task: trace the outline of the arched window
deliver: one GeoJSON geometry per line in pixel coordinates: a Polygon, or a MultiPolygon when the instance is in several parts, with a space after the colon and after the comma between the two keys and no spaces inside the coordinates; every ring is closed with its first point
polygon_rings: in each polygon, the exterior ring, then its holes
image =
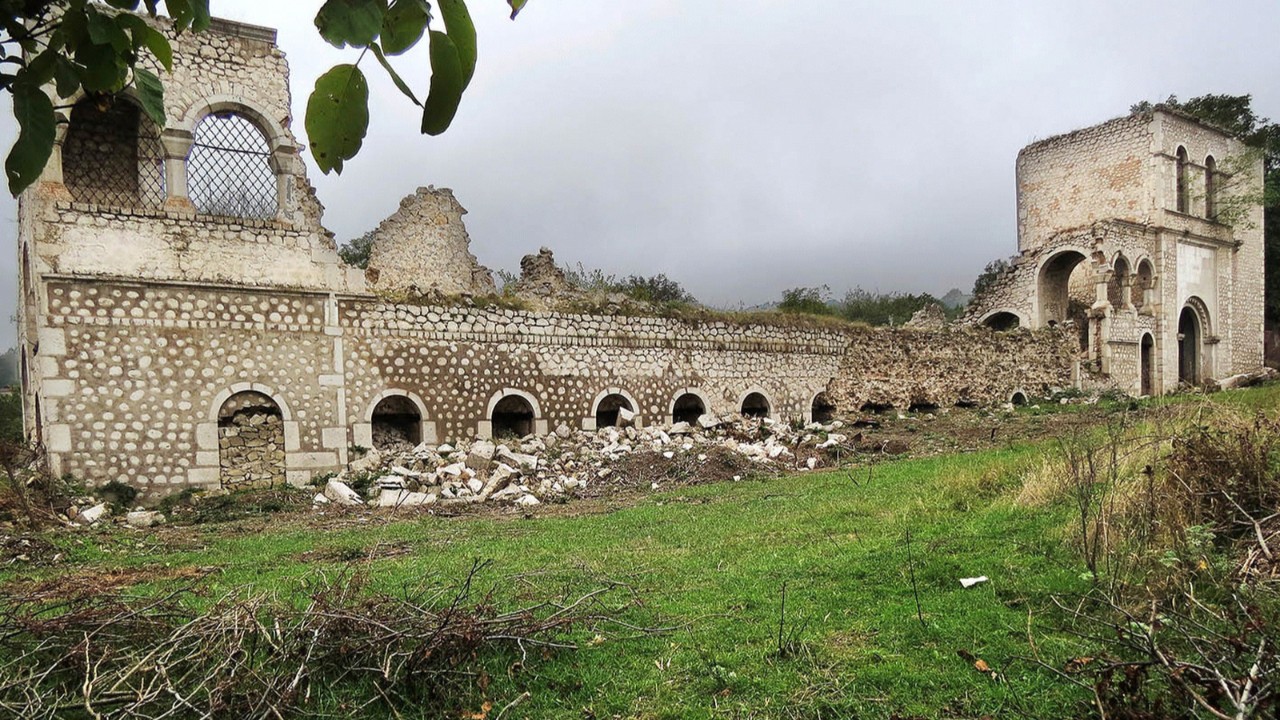
{"type": "Polygon", "coordinates": [[[1211,220],[1217,220],[1217,204],[1216,193],[1217,189],[1216,166],[1216,159],[1211,155],[1205,159],[1205,217],[1211,220]]]}
{"type": "Polygon", "coordinates": [[[1186,149],[1180,146],[1176,153],[1176,210],[1181,213],[1186,213],[1190,212],[1188,189],[1188,155],[1186,149]]]}
{"type": "Polygon", "coordinates": [[[196,126],[193,143],[188,159],[189,196],[199,213],[223,216],[266,219],[274,218],[277,212],[277,180],[271,165],[271,148],[262,130],[247,117],[233,112],[219,112],[207,116],[196,126]]]}
{"type": "Polygon", "coordinates": [[[1150,260],[1144,259],[1139,262],[1137,271],[1131,291],[1131,301],[1134,306],[1139,309],[1143,308],[1147,301],[1147,291],[1153,288],[1154,284],[1153,269],[1150,260]]]}
{"type": "Polygon", "coordinates": [[[163,204],[166,194],[163,154],[157,127],[132,101],[122,95],[106,98],[84,98],[73,107],[62,151],[64,185],[75,201],[121,208],[156,208],[163,204]]]}
{"type": "Polygon", "coordinates": [[[1117,255],[1113,265],[1111,277],[1107,284],[1108,301],[1114,309],[1120,309],[1127,306],[1131,300],[1130,280],[1130,265],[1123,255],[1117,255]]]}
{"type": "Polygon", "coordinates": [[[284,419],[280,406],[268,395],[253,391],[245,391],[231,395],[221,406],[218,413],[218,424],[220,479],[223,487],[240,486],[272,486],[282,484],[286,481],[284,419]]]}

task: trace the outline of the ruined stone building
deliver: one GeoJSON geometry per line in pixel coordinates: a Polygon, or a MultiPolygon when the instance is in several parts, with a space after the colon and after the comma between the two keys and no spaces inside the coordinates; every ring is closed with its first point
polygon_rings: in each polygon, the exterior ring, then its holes
{"type": "MultiPolygon", "coordinates": [[[[368,271],[341,263],[291,132],[288,68],[271,30],[219,20],[209,32],[174,37],[174,70],[165,76],[167,126],[156,128],[128,97],[104,104],[82,99],[71,110],[42,179],[19,202],[20,342],[27,433],[42,444],[52,470],[98,483],[121,479],[153,497],[181,489],[287,482],[298,484],[347,465],[353,446],[371,447],[381,432],[394,432],[413,443],[612,424],[624,408],[645,425],[737,412],[805,422],[868,406],[906,408],[1000,403],[1070,385],[1082,375],[1074,331],[1062,328],[1079,296],[1086,304],[1089,377],[1109,377],[1138,389],[1140,358],[1148,358],[1153,388],[1173,388],[1181,346],[1192,380],[1261,364],[1261,236],[1213,222],[1214,191],[1202,198],[1197,177],[1219,178],[1237,146],[1222,134],[1167,113],[1130,118],[1028,148],[1019,161],[1023,255],[981,321],[1047,329],[1000,333],[981,326],[885,329],[662,318],[657,316],[506,309],[491,302],[493,278],[471,255],[461,207],[449,190],[419,189],[377,228],[368,271]]],[[[529,284],[551,293],[555,284],[529,277],[529,284]]],[[[535,255],[526,271],[547,263],[535,255]]]]}
{"type": "Polygon", "coordinates": [[[1114,387],[1136,395],[1151,395],[1258,368],[1263,364],[1264,248],[1262,206],[1248,197],[1262,186],[1262,159],[1233,137],[1180,112],[1158,108],[1031,144],[1020,153],[1017,165],[1019,254],[994,288],[971,307],[970,318],[997,329],[1070,325],[1078,335],[1081,384],[1114,387]]]}

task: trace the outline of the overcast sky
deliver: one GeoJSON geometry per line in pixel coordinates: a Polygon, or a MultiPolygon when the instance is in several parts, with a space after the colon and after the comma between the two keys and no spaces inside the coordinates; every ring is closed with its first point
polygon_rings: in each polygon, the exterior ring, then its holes
{"type": "MultiPolygon", "coordinates": [[[[470,0],[479,35],[479,67],[451,130],[439,139],[418,135],[420,116],[370,61],[374,116],[363,149],[340,176],[322,176],[307,159],[331,229],[344,241],[372,228],[420,184],[452,188],[466,209],[473,252],[490,268],[516,269],[520,256],[548,245],[562,263],[580,263],[622,275],[667,273],[708,304],[727,306],[775,301],[786,287],[827,285],[839,296],[849,287],[944,294],[952,286],[967,290],[985,262],[1016,250],[1014,163],[1017,151],[1031,141],[1123,115],[1134,101],[1211,93],[1252,94],[1259,113],[1280,118],[1280,4],[1273,0],[862,2],[842,0],[532,0],[516,22],[509,21],[503,0],[470,0]]],[[[305,142],[301,119],[314,79],[332,65],[355,57],[324,44],[311,23],[321,0],[211,0],[215,15],[276,28],[291,63],[296,134],[305,142]]],[[[425,89],[429,75],[424,45],[397,62],[410,83],[425,89]]],[[[7,317],[16,296],[16,252],[4,251],[0,287],[7,317]]],[[[0,208],[8,246],[16,234],[14,203],[6,198],[0,208]]],[[[0,143],[11,144],[15,122],[4,111],[0,143]]],[[[0,347],[13,343],[13,327],[5,325],[0,347]]]]}

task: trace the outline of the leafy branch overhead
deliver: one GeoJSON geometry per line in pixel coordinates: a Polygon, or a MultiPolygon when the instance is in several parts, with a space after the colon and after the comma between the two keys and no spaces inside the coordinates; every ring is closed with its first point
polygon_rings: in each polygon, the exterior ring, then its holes
{"type": "MultiPolygon", "coordinates": [[[[152,22],[163,10],[171,17],[174,33],[207,30],[211,23],[209,0],[106,0],[105,7],[89,0],[28,0],[2,3],[0,42],[4,67],[0,69],[0,90],[12,94],[20,134],[4,165],[10,191],[15,197],[38,179],[51,157],[58,124],[68,122],[62,113],[82,94],[105,105],[126,89],[134,94],[142,110],[159,126],[166,124],[163,80],[143,62],[149,55],[158,67],[172,72],[173,50],[168,36],[152,22]]],[[[368,85],[359,63],[371,52],[402,93],[423,110],[422,131],[435,136],[450,126],[476,65],[476,33],[464,0],[437,0],[435,9],[443,29],[433,29],[433,6],[425,0],[325,0],[314,21],[323,39],[340,49],[350,47],[362,51],[356,62],[339,64],[320,77],[308,102],[305,124],[317,164],[323,172],[337,171],[360,150],[368,125],[368,85]],[[432,76],[426,98],[421,100],[389,62],[418,44],[428,36],[432,76]]],[[[508,0],[514,19],[527,0],[508,0]]]]}
{"type": "MultiPolygon", "coordinates": [[[[49,87],[59,100],[68,100],[82,93],[91,97],[108,98],[132,87],[143,111],[160,126],[165,122],[163,87],[158,75],[138,65],[144,53],[153,57],[164,70],[171,70],[173,55],[169,39],[149,22],[134,14],[141,4],[152,18],[159,14],[159,0],[108,0],[107,5],[122,12],[112,12],[86,0],[39,0],[20,4],[6,3],[7,11],[0,16],[0,42],[9,72],[0,72],[0,90],[11,92],[20,135],[4,165],[10,190],[15,196],[38,179],[52,153],[57,124],[64,121],[45,87],[49,87]]],[[[164,4],[177,32],[205,30],[211,22],[208,0],[165,0],[164,4]]]]}
{"type": "Polygon", "coordinates": [[[433,7],[424,0],[326,0],[314,20],[322,38],[337,48],[360,48],[362,54],[355,64],[338,65],[320,77],[307,105],[305,124],[315,162],[323,172],[342,171],[344,162],[355,156],[361,146],[369,122],[367,82],[358,64],[370,51],[401,92],[422,109],[422,133],[439,136],[450,126],[476,65],[477,47],[474,25],[463,0],[437,0],[436,8],[444,30],[432,29],[433,7]],[[428,37],[431,72],[430,86],[425,99],[420,101],[411,87],[393,67],[388,58],[401,55],[417,45],[424,37],[428,37]]]}

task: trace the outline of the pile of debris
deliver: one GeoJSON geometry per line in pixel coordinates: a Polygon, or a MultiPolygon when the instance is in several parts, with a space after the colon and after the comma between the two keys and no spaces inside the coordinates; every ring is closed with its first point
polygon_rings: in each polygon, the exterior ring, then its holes
{"type": "MultiPolygon", "coordinates": [[[[336,477],[328,481],[314,499],[315,505],[368,505],[387,508],[476,503],[494,501],[529,506],[585,495],[596,495],[621,487],[660,488],[664,480],[674,476],[664,471],[687,463],[702,469],[714,463],[729,467],[737,480],[744,474],[781,473],[812,470],[838,463],[842,453],[852,454],[861,438],[839,432],[844,426],[840,420],[798,428],[769,419],[701,415],[695,423],[681,422],[665,427],[637,428],[630,424],[632,413],[621,413],[617,425],[596,431],[576,431],[562,424],[553,434],[495,441],[480,439],[454,444],[422,444],[407,452],[369,452],[336,477]],[[368,485],[364,495],[353,488],[368,485]]],[[[706,473],[690,473],[689,481],[718,479],[706,473]]]]}

